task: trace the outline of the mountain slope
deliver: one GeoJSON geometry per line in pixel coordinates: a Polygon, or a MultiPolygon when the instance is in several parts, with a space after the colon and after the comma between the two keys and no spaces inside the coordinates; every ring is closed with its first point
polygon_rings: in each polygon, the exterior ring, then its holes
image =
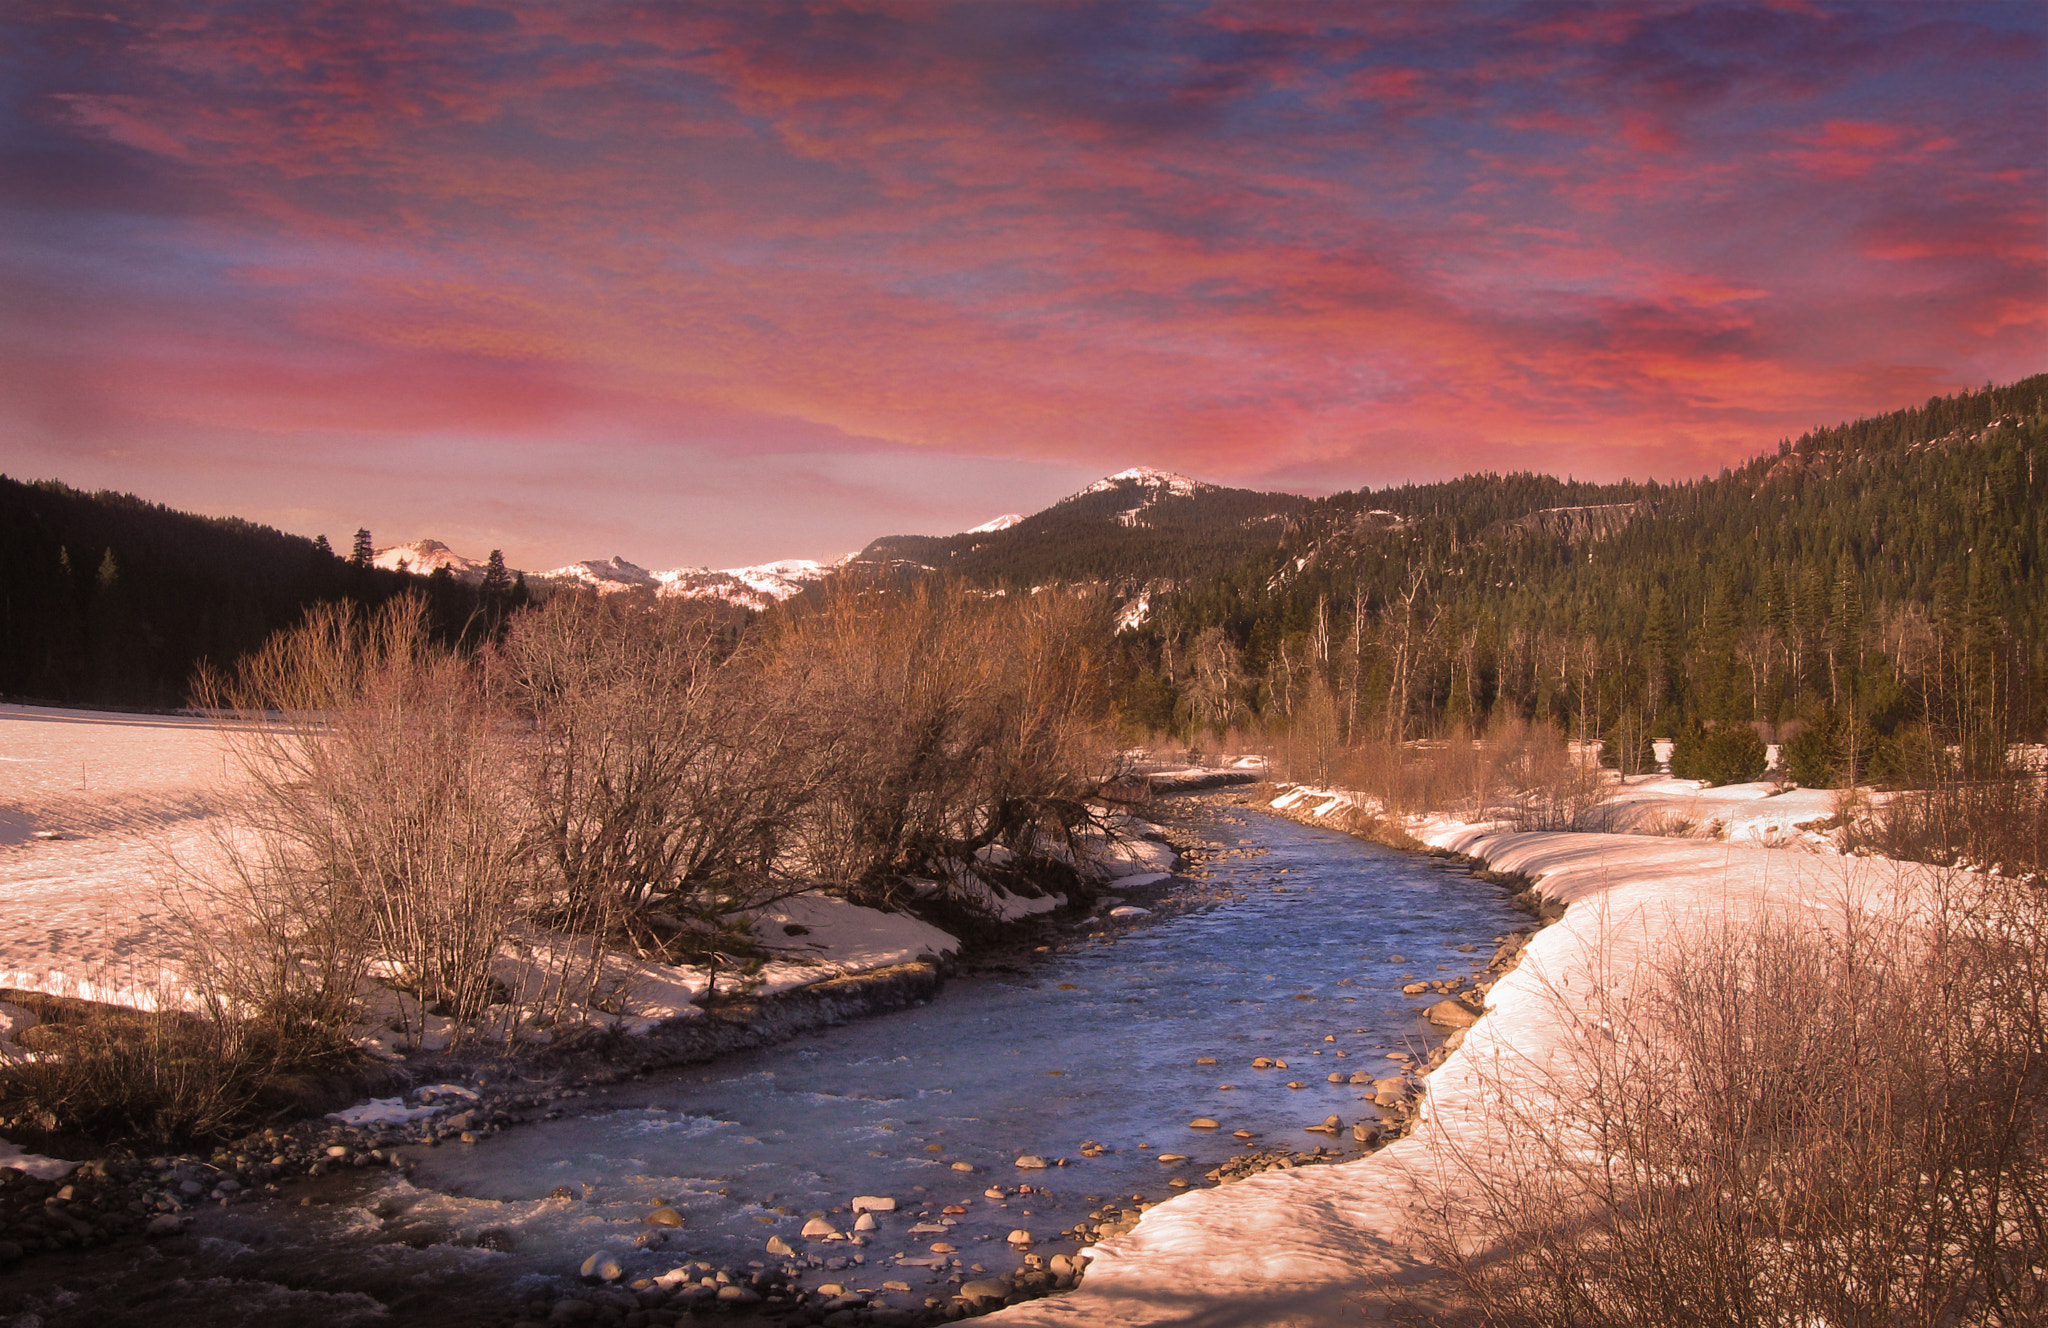
{"type": "Polygon", "coordinates": [[[1869,727],[1857,750],[1931,723],[1960,743],[1956,716],[1969,711],[2006,736],[2039,732],[2048,709],[2048,374],[1807,433],[1718,476],[1680,483],[1584,484],[1538,475],[1471,475],[1443,482],[1335,495],[1301,505],[1278,543],[1227,572],[1154,597],[1149,618],[1124,649],[1129,708],[1161,726],[1195,715],[1290,718],[1314,675],[1337,696],[1340,724],[1411,733],[1508,711],[1598,732],[1630,715],[1672,733],[1682,722],[1803,719],[1869,727]],[[1186,643],[1207,640],[1230,684],[1214,697],[1192,690],[1186,643]]]}
{"type": "Polygon", "coordinates": [[[977,583],[1021,586],[1082,583],[1137,585],[1217,575],[1253,553],[1277,547],[1287,517],[1308,502],[1304,497],[1223,487],[1160,471],[1136,468],[1107,477],[1037,513],[1005,518],[953,536],[893,536],[873,541],[856,556],[855,567],[941,572],[977,583]]]}

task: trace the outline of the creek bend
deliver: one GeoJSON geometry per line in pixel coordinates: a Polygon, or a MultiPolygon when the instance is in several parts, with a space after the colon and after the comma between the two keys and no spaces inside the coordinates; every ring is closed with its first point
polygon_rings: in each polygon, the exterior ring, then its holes
{"type": "MultiPolygon", "coordinates": [[[[1388,1052],[1423,1054],[1436,1038],[1418,1014],[1434,997],[1402,997],[1403,980],[1473,974],[1497,937],[1527,923],[1500,891],[1454,865],[1215,801],[1193,823],[1214,846],[1199,872],[1142,901],[1152,916],[1070,927],[1047,951],[952,980],[932,1003],[808,1032],[781,1044],[563,1099],[564,1114],[467,1144],[407,1148],[412,1175],[381,1174],[340,1201],[304,1209],[291,1199],[206,1213],[179,1282],[204,1296],[156,1298],[159,1323],[271,1324],[286,1302],[310,1295],[344,1320],[360,1309],[368,1322],[508,1322],[514,1307],[569,1288],[588,1254],[610,1253],[631,1281],[696,1260],[726,1270],[835,1259],[842,1267],[806,1269],[802,1283],[877,1291],[876,1302],[916,1309],[958,1279],[1014,1272],[1023,1260],[1005,1237],[1022,1227],[1043,1257],[1081,1248],[1063,1233],[1107,1209],[1163,1200],[1246,1148],[1357,1153],[1347,1127],[1375,1119],[1370,1085],[1329,1083],[1329,1074],[1397,1072],[1388,1052]],[[850,1200],[864,1194],[897,1199],[864,1244],[800,1237],[808,1214],[850,1231],[850,1200]],[[649,1211],[668,1204],[686,1219],[651,1248],[635,1246],[649,1211]],[[1347,1128],[1335,1140],[1303,1130],[1333,1114],[1347,1128]],[[920,1219],[939,1226],[946,1206],[964,1209],[943,1232],[909,1230],[920,1219]],[[771,1235],[796,1248],[797,1259],[765,1252],[771,1235]],[[1023,1153],[1067,1164],[1020,1171],[1023,1153]],[[1252,1069],[1260,1056],[1286,1060],[1289,1069],[1252,1069]],[[1220,1129],[1191,1130],[1194,1117],[1213,1117],[1220,1129]],[[1187,1154],[1187,1162],[1162,1166],[1160,1152],[1187,1154]]],[[[147,1274],[130,1265],[112,1283],[147,1274]]]]}

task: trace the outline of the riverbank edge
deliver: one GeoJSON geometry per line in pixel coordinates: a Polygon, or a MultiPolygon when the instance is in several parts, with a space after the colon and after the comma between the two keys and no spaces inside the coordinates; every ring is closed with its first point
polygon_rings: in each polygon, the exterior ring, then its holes
{"type": "MultiPolygon", "coordinates": [[[[512,1053],[479,1051],[473,1044],[390,1064],[367,1063],[305,1088],[297,1114],[215,1147],[154,1153],[146,1140],[126,1137],[68,1151],[85,1159],[66,1175],[46,1178],[0,1165],[0,1271],[37,1256],[182,1235],[200,1204],[283,1200],[285,1188],[348,1186],[345,1173],[370,1166],[408,1169],[397,1149],[459,1141],[464,1145],[517,1126],[567,1115],[593,1090],[786,1042],[807,1032],[924,1003],[940,996],[947,979],[962,969],[1031,950],[1088,914],[1119,878],[1097,879],[1069,871],[1052,883],[1068,900],[1056,909],[1011,920],[945,918],[960,948],[836,976],[766,996],[725,997],[696,1017],[669,1020],[640,1032],[588,1027],[551,1045],[512,1053]],[[410,1126],[342,1124],[325,1114],[377,1093],[397,1093],[436,1082],[475,1085],[459,1111],[410,1126]]],[[[1147,824],[1147,832],[1173,847],[1175,874],[1186,866],[1186,849],[1163,828],[1147,824]]]]}
{"type": "MultiPolygon", "coordinates": [[[[1507,891],[1507,903],[1532,918],[1534,924],[1502,941],[1481,972],[1488,976],[1480,995],[1517,966],[1528,943],[1539,932],[1563,919],[1567,905],[1543,892],[1538,879],[1523,873],[1495,871],[1485,859],[1429,844],[1411,834],[1397,822],[1362,809],[1355,802],[1336,809],[1336,817],[1317,817],[1296,803],[1285,807],[1273,805],[1277,798],[1305,786],[1281,781],[1264,781],[1243,790],[1245,807],[1305,826],[1333,830],[1395,850],[1457,863],[1473,878],[1507,891]]],[[[1422,1062],[1415,1075],[1426,1096],[1426,1078],[1462,1045],[1467,1030],[1490,1012],[1482,1005],[1463,1014],[1472,1022],[1446,1026],[1446,1035],[1422,1062]]],[[[1406,1104],[1372,1152],[1412,1133],[1423,1117],[1425,1103],[1420,1096],[1406,1104]]],[[[1470,1003],[1450,998],[1462,1007],[1470,1003]]]]}

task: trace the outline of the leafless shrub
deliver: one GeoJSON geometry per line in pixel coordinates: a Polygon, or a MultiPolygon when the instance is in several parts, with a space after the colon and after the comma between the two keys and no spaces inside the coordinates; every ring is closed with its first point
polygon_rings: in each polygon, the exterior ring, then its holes
{"type": "Polygon", "coordinates": [[[1662,975],[1595,973],[1591,1005],[1557,1004],[1571,1051],[1550,1066],[1504,1058],[1486,1070],[1504,1144],[1485,1158],[1448,1153],[1425,1243],[1429,1256],[1456,1279],[1479,1321],[1516,1328],[1693,1325],[2015,1325],[2040,1323],[2048,1308],[2047,1044],[2042,1016],[2048,988],[2048,913],[2036,895],[1957,875],[1908,919],[1847,911],[1836,927],[1777,918],[1670,947],[1662,975]]]}
{"type": "MultiPolygon", "coordinates": [[[[543,921],[561,930],[635,946],[666,958],[709,956],[735,941],[720,930],[723,917],[802,887],[784,870],[783,843],[813,794],[789,691],[764,685],[758,659],[739,649],[733,624],[706,606],[671,602],[641,605],[616,597],[562,595],[515,619],[492,668],[499,690],[526,725],[518,753],[550,881],[543,921]]],[[[596,980],[595,949],[584,987],[596,980]]]]}
{"type": "Polygon", "coordinates": [[[1903,790],[1884,800],[1870,815],[1844,819],[1842,838],[1845,846],[1898,859],[1995,869],[2008,876],[2042,882],[2048,869],[2048,784],[2040,773],[2024,769],[2012,769],[1992,777],[1967,780],[1951,773],[1938,776],[1928,788],[1903,790]]]}
{"type": "Polygon", "coordinates": [[[1029,855],[1048,837],[1061,841],[1095,816],[1087,800],[1116,769],[1094,648],[1106,633],[1100,604],[1086,597],[1043,593],[1018,602],[923,586],[903,595],[842,594],[821,611],[790,616],[768,647],[784,689],[799,688],[817,792],[791,845],[803,875],[874,903],[895,899],[905,877],[941,875],[992,844],[1029,855]]]}
{"type": "Polygon", "coordinates": [[[366,618],[344,608],[322,607],[246,661],[231,678],[207,680],[203,699],[228,718],[228,749],[245,774],[218,845],[226,871],[191,913],[191,968],[200,990],[235,1014],[286,1025],[343,1023],[361,977],[375,971],[428,1007],[465,1025],[492,1001],[491,961],[533,887],[535,854],[527,803],[511,777],[517,738],[470,663],[429,643],[420,602],[403,599],[366,618]]]}
{"type": "Polygon", "coordinates": [[[1363,794],[1392,815],[1451,813],[1471,821],[1500,820],[1525,831],[1601,828],[1598,811],[1615,789],[1612,779],[1553,727],[1503,716],[1478,737],[1459,729],[1442,738],[1399,744],[1366,741],[1348,748],[1330,762],[1337,784],[1363,794]]]}

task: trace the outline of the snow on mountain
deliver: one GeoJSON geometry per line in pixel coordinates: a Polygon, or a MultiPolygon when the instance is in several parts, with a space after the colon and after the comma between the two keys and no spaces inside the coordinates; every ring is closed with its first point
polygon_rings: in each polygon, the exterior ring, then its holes
{"type": "Polygon", "coordinates": [[[614,554],[611,559],[582,561],[549,571],[535,574],[535,579],[549,582],[591,586],[603,594],[643,586],[654,586],[658,584],[655,574],[614,554]]]}
{"type": "Polygon", "coordinates": [[[1022,514],[1006,514],[971,528],[963,533],[968,534],[988,534],[997,533],[1014,527],[1025,519],[1022,514]]]}
{"type": "MultiPolygon", "coordinates": [[[[585,587],[603,594],[646,588],[665,598],[715,598],[757,609],[788,599],[830,575],[855,556],[851,554],[830,562],[802,559],[783,560],[752,566],[723,569],[687,567],[655,572],[617,556],[601,560],[585,560],[551,570],[524,574],[534,584],[585,587]]],[[[474,583],[482,578],[486,563],[459,555],[439,540],[425,539],[376,551],[376,566],[426,575],[444,566],[457,577],[474,583]]]]}
{"type": "Polygon", "coordinates": [[[1146,467],[1132,467],[1096,481],[1074,497],[1130,487],[1139,487],[1154,490],[1147,498],[1148,503],[1164,496],[1190,496],[1198,492],[1216,489],[1220,487],[1183,476],[1146,467]]]}
{"type": "Polygon", "coordinates": [[[809,585],[824,579],[855,556],[851,554],[828,563],[811,560],[786,560],[754,566],[728,569],[681,568],[654,574],[661,585],[658,593],[665,597],[717,598],[759,609],[793,597],[809,585]]]}
{"type": "Polygon", "coordinates": [[[421,539],[408,544],[397,545],[374,551],[373,565],[388,570],[401,570],[428,576],[443,566],[459,579],[477,581],[484,575],[485,562],[458,555],[442,542],[432,539],[421,539]]]}

